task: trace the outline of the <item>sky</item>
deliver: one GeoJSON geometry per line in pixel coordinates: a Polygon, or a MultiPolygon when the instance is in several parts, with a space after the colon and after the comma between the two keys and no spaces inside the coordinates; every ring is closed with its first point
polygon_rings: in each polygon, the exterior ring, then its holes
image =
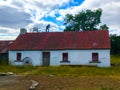
{"type": "Polygon", "coordinates": [[[68,14],[72,14],[74,15],[83,10],[92,9],[90,10],[95,10],[99,8],[100,8],[104,11],[102,11],[101,22],[102,24],[106,24],[109,28],[109,33],[111,34],[115,34],[120,35],[120,0],[1,0],[0,3],[0,40],[15,40],[17,36],[18,36],[20,32],[20,28],[26,28],[27,30],[27,32],[32,32],[32,30],[34,27],[38,27],[39,28],[39,32],[43,32],[45,31],[45,27],[49,24],[51,25],[50,32],[61,32],[64,30],[65,26],[63,25],[64,23],[65,15],[68,14]]]}

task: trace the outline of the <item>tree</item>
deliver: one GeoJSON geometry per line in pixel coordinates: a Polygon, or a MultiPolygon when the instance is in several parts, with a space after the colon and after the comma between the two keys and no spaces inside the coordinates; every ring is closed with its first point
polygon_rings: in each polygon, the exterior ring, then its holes
{"type": "MultiPolygon", "coordinates": [[[[90,30],[97,30],[100,28],[97,28],[98,26],[101,22],[100,18],[102,14],[102,9],[98,9],[93,11],[90,10],[82,11],[75,15],[70,14],[66,14],[66,19],[65,17],[64,25],[67,27],[63,30],[66,31],[77,31],[81,30],[85,31],[90,30]]],[[[105,28],[106,30],[107,26],[106,24],[105,24],[101,26],[101,29],[105,28]]]]}
{"type": "Polygon", "coordinates": [[[114,54],[120,54],[120,36],[115,35],[117,34],[113,34],[111,35],[110,36],[111,48],[111,53],[114,54]]]}
{"type": "Polygon", "coordinates": [[[109,26],[108,28],[106,24],[104,24],[100,26],[100,30],[108,30],[109,28],[109,26]]]}

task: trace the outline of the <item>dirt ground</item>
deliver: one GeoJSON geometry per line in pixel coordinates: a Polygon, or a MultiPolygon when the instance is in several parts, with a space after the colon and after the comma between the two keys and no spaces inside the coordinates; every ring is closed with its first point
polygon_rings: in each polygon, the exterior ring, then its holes
{"type": "Polygon", "coordinates": [[[31,80],[35,80],[35,81],[39,82],[39,84],[36,88],[35,90],[120,90],[120,76],[119,78],[107,77],[101,77],[103,76],[95,77],[86,77],[82,76],[78,77],[64,76],[45,75],[41,75],[27,76],[14,75],[12,76],[0,76],[0,90],[29,90],[29,88],[31,84],[31,80]]]}

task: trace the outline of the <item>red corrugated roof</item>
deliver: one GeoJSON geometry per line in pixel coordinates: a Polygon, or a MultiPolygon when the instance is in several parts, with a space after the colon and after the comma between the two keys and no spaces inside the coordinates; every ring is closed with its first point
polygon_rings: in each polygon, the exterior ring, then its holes
{"type": "Polygon", "coordinates": [[[10,49],[11,50],[52,50],[69,49],[109,49],[110,47],[110,42],[109,37],[108,30],[97,30],[99,31],[94,31],[78,32],[48,32],[32,33],[20,34],[18,37],[11,46],[10,49]]]}
{"type": "Polygon", "coordinates": [[[14,42],[11,40],[5,41],[1,40],[3,41],[0,41],[0,53],[7,53],[8,52],[9,46],[14,42]]]}

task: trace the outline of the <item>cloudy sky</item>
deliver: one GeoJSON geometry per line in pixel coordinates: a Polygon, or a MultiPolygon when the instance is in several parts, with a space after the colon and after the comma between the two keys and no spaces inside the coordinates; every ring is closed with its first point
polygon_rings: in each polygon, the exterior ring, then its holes
{"type": "Polygon", "coordinates": [[[31,32],[33,27],[38,27],[39,29],[39,31],[44,31],[46,26],[46,25],[50,24],[51,26],[50,31],[55,31],[53,32],[59,31],[63,31],[64,27],[63,25],[65,16],[67,13],[74,14],[72,15],[76,14],[82,10],[90,9],[93,10],[100,8],[102,8],[103,12],[101,19],[102,23],[103,24],[107,24],[109,28],[110,33],[112,34],[116,34],[120,35],[120,0],[1,0],[0,3],[0,40],[14,40],[19,34],[20,27],[21,28],[25,28],[29,31],[27,32],[31,32]]]}

